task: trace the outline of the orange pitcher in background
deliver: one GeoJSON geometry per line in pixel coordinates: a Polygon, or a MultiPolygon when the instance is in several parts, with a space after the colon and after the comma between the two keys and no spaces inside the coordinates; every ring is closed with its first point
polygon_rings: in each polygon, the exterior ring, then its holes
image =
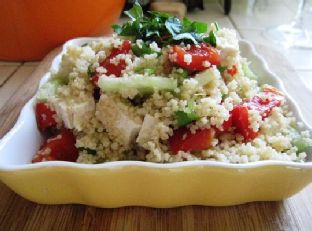
{"type": "Polygon", "coordinates": [[[110,1],[104,0],[94,0],[90,1],[80,0],[55,0],[51,1],[33,0],[0,0],[0,61],[32,61],[41,59],[52,49],[60,45],[67,40],[75,37],[88,36],[96,36],[108,34],[112,32],[111,27],[118,19],[121,13],[125,0],[119,0],[110,1]]]}

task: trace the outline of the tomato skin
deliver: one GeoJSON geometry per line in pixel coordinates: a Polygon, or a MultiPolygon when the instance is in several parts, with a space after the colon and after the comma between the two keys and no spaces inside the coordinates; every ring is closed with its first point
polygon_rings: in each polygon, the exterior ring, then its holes
{"type": "Polygon", "coordinates": [[[94,87],[98,87],[99,74],[98,76],[98,74],[94,74],[91,78],[91,81],[94,87]]]}
{"type": "Polygon", "coordinates": [[[47,161],[52,161],[57,159],[53,158],[55,157],[42,155],[39,154],[38,156],[38,154],[32,159],[32,163],[42,162],[47,161]]]}
{"type": "MultiPolygon", "coordinates": [[[[245,141],[249,141],[255,138],[258,134],[258,132],[254,132],[249,126],[248,114],[248,110],[254,110],[258,111],[262,119],[263,120],[270,115],[271,112],[274,107],[279,107],[281,104],[282,96],[275,94],[271,92],[263,92],[264,95],[257,95],[239,105],[236,105],[230,113],[232,118],[232,124],[236,129],[236,131],[244,136],[245,141]]],[[[223,126],[227,126],[225,123],[223,126]]]]}
{"type": "Polygon", "coordinates": [[[38,102],[35,107],[35,112],[38,129],[42,132],[50,128],[56,127],[57,123],[55,119],[56,113],[53,109],[51,109],[47,103],[42,102],[38,102]]]}
{"type": "Polygon", "coordinates": [[[222,129],[217,129],[218,134],[219,133],[226,132],[233,126],[233,117],[231,112],[230,115],[228,119],[228,120],[225,121],[222,125],[222,129]]]}
{"type": "Polygon", "coordinates": [[[74,135],[73,134],[70,130],[63,128],[58,135],[46,140],[42,145],[37,153],[33,159],[32,162],[37,162],[53,160],[69,161],[74,162],[77,160],[78,156],[78,151],[75,145],[76,140],[74,135]]]}
{"type": "Polygon", "coordinates": [[[116,65],[112,63],[111,64],[111,60],[120,54],[128,54],[131,49],[131,41],[127,40],[124,40],[122,44],[119,48],[113,48],[109,56],[106,57],[100,64],[100,66],[102,66],[108,71],[104,74],[109,75],[115,75],[116,77],[120,77],[121,75],[122,69],[123,71],[126,67],[126,63],[124,59],[120,59],[118,64],[116,65]]]}
{"type": "Polygon", "coordinates": [[[105,74],[108,75],[115,75],[116,77],[120,77],[122,72],[126,67],[126,63],[125,60],[121,59],[120,59],[118,64],[116,65],[112,63],[110,63],[110,60],[105,61],[105,63],[101,63],[101,66],[105,67],[107,71],[105,74]]]}
{"type": "Polygon", "coordinates": [[[231,111],[232,117],[232,121],[233,125],[238,133],[239,133],[243,136],[245,141],[249,141],[255,138],[258,134],[258,132],[254,132],[250,127],[249,129],[248,111],[248,109],[246,106],[242,105],[238,105],[234,107],[235,108],[231,111]]]}
{"type": "Polygon", "coordinates": [[[196,45],[191,45],[191,48],[188,50],[177,45],[173,45],[173,51],[171,54],[176,56],[175,60],[171,60],[173,63],[187,70],[192,71],[202,71],[209,68],[210,67],[203,66],[203,61],[207,61],[212,65],[220,65],[221,62],[219,53],[217,49],[204,43],[200,43],[198,48],[196,45]],[[191,63],[188,63],[184,61],[184,55],[187,55],[185,54],[191,55],[192,59],[191,63]]]}
{"type": "Polygon", "coordinates": [[[189,130],[185,127],[183,127],[174,131],[174,135],[169,138],[169,147],[173,154],[177,154],[180,151],[199,151],[208,149],[211,145],[212,139],[213,139],[215,134],[215,130],[213,129],[207,129],[197,130],[194,134],[189,130]]]}
{"type": "Polygon", "coordinates": [[[227,73],[233,77],[236,73],[237,75],[238,69],[237,71],[237,66],[235,65],[233,65],[232,68],[227,70],[227,73]]]}
{"type": "Polygon", "coordinates": [[[269,116],[271,112],[274,107],[279,107],[281,104],[281,97],[276,95],[269,92],[265,92],[267,93],[264,93],[266,97],[270,97],[270,99],[264,99],[260,96],[255,96],[251,99],[247,101],[246,102],[248,109],[255,110],[257,110],[262,118],[263,119],[264,119],[269,116]]]}

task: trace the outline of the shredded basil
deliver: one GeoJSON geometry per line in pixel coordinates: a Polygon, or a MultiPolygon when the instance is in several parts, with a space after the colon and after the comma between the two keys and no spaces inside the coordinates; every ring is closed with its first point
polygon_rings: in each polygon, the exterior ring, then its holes
{"type": "Polygon", "coordinates": [[[94,73],[92,69],[92,65],[91,63],[88,67],[87,72],[88,76],[91,77],[92,77],[94,73]]]}
{"type": "Polygon", "coordinates": [[[124,13],[132,20],[127,22],[122,25],[113,25],[113,28],[116,33],[121,36],[132,36],[136,39],[141,39],[145,42],[149,42],[154,41],[160,46],[171,44],[178,44],[182,42],[189,44],[197,44],[203,42],[209,42],[212,46],[216,46],[216,40],[213,31],[210,31],[209,36],[207,36],[208,26],[206,23],[197,21],[191,21],[187,18],[185,18],[181,21],[177,17],[164,13],[159,12],[149,11],[144,16],[142,8],[138,2],[135,2],[132,8],[124,13]]]}
{"type": "Polygon", "coordinates": [[[79,147],[78,150],[81,151],[85,151],[89,154],[92,155],[96,155],[97,151],[96,153],[96,150],[88,148],[83,147],[79,147]]]}
{"type": "Polygon", "coordinates": [[[210,44],[214,47],[216,47],[217,43],[216,37],[214,32],[212,30],[209,32],[209,36],[204,38],[204,41],[210,44]]]}
{"type": "Polygon", "coordinates": [[[141,48],[138,44],[134,44],[132,47],[132,50],[133,52],[136,56],[140,57],[146,54],[151,54],[156,52],[152,50],[146,43],[142,43],[141,48]]]}
{"type": "Polygon", "coordinates": [[[220,73],[224,72],[227,68],[223,66],[217,66],[217,68],[220,72],[220,73]]]}
{"type": "Polygon", "coordinates": [[[182,111],[176,111],[175,113],[177,124],[180,127],[182,127],[198,119],[199,119],[199,117],[194,110],[194,105],[193,101],[189,101],[191,102],[188,102],[187,107],[182,111]]]}

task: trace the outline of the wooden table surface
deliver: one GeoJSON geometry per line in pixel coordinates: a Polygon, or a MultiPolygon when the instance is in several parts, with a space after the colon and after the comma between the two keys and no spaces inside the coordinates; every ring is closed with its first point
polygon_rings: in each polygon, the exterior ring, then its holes
{"type": "MultiPolygon", "coordinates": [[[[17,195],[0,182],[0,230],[131,230],[260,230],[312,230],[312,185],[306,188],[298,194],[287,200],[278,202],[257,202],[231,207],[216,207],[190,206],[168,209],[160,209],[140,207],[129,207],[113,209],[103,209],[80,205],[41,205],[30,202],[17,195]]],[[[49,68],[52,59],[60,49],[56,49],[47,56],[40,64],[36,63],[18,64],[0,63],[0,125],[0,138],[4,135],[14,124],[21,108],[34,93],[42,76],[49,68]]],[[[256,46],[259,53],[264,56],[274,72],[285,79],[287,91],[300,103],[306,120],[312,122],[312,106],[307,104],[304,106],[304,100],[312,95],[304,86],[286,59],[281,54],[261,45],[256,46]]]]}

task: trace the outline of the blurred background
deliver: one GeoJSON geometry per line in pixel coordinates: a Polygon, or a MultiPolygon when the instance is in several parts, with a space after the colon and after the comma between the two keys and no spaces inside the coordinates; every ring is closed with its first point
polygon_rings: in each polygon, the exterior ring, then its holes
{"type": "MultiPolygon", "coordinates": [[[[46,1],[36,0],[28,1],[14,0],[0,0],[1,5],[0,10],[0,87],[13,75],[23,71],[29,75],[49,52],[71,38],[85,36],[99,36],[110,34],[112,24],[128,20],[121,14],[122,10],[130,8],[134,0],[117,0],[113,1],[95,0],[87,3],[82,0],[62,0],[46,1]],[[27,70],[18,70],[22,67],[27,70]]],[[[182,18],[186,16],[193,20],[208,22],[217,21],[221,27],[227,27],[237,30],[238,36],[255,44],[260,44],[270,47],[283,54],[289,61],[307,87],[312,91],[312,0],[203,0],[140,0],[139,2],[145,10],[156,10],[170,12],[182,18]]]]}

